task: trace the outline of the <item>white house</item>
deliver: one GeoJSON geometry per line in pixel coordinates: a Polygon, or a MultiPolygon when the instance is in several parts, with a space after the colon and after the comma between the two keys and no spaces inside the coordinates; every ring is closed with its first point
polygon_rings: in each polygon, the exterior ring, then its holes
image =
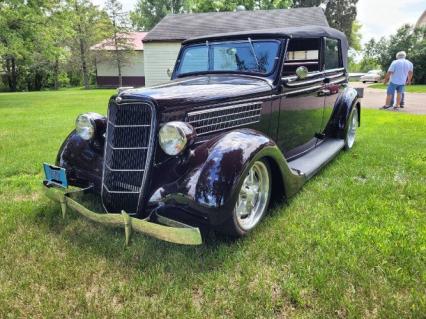
{"type": "MultiPolygon", "coordinates": [[[[134,51],[128,58],[125,64],[122,68],[122,76],[123,86],[133,86],[137,87],[145,85],[144,49],[144,47],[142,40],[147,34],[147,32],[133,32],[126,35],[128,38],[128,44],[134,51]]],[[[111,57],[111,54],[109,58],[104,55],[100,54],[96,56],[96,81],[98,87],[118,87],[119,83],[117,65],[111,57]]],[[[91,47],[91,51],[114,51],[115,49],[112,39],[105,39],[105,40],[91,47]]]]}
{"type": "Polygon", "coordinates": [[[319,6],[312,8],[304,8],[248,11],[224,12],[199,13],[179,14],[170,14],[163,18],[143,39],[144,47],[145,83],[148,86],[166,82],[170,79],[167,70],[173,70],[174,66],[182,41],[194,37],[220,33],[266,29],[294,27],[309,25],[329,26],[323,11],[319,6]]]}

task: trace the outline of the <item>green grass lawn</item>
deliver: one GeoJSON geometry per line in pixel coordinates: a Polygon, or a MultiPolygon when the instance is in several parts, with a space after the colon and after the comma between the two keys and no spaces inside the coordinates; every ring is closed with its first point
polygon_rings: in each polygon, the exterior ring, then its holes
{"type": "MultiPolygon", "coordinates": [[[[405,91],[407,92],[414,93],[426,93],[426,84],[417,84],[413,85],[408,85],[405,87],[405,91]]],[[[381,83],[379,83],[375,84],[369,85],[369,88],[384,89],[388,88],[386,87],[388,86],[381,83]]]]}
{"type": "Polygon", "coordinates": [[[177,246],[139,235],[133,237],[132,245],[124,250],[124,230],[107,228],[87,221],[71,213],[63,221],[58,205],[45,199],[40,191],[42,161],[53,162],[61,142],[72,128],[77,114],[88,111],[105,113],[108,96],[114,91],[102,90],[85,91],[70,90],[59,92],[0,94],[0,318],[90,317],[175,318],[426,318],[426,116],[368,110],[363,110],[358,139],[352,151],[342,153],[288,202],[276,206],[258,228],[244,240],[230,241],[210,236],[204,245],[197,247],[177,246]]]}

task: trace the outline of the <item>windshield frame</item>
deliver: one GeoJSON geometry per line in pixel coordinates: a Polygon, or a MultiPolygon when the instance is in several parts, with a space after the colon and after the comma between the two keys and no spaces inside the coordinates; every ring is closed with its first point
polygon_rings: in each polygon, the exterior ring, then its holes
{"type": "Polygon", "coordinates": [[[248,37],[246,38],[242,38],[222,40],[218,40],[193,43],[185,45],[182,47],[177,58],[173,74],[172,79],[177,78],[181,78],[195,75],[212,74],[241,74],[258,76],[263,77],[268,77],[275,73],[279,66],[279,62],[281,58],[283,45],[285,46],[287,39],[283,38],[254,38],[248,37]],[[273,59],[275,60],[270,72],[266,73],[257,72],[249,71],[227,70],[210,70],[191,72],[179,73],[179,70],[183,55],[188,48],[197,47],[203,47],[207,46],[209,49],[208,54],[209,58],[208,63],[210,69],[211,59],[211,51],[210,46],[215,44],[232,43],[246,43],[250,46],[250,40],[252,43],[261,42],[274,42],[278,44],[276,57],[273,59]]]}

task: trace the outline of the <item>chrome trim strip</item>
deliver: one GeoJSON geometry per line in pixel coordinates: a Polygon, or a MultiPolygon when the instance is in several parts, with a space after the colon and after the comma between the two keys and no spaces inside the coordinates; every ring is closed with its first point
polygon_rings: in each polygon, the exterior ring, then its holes
{"type": "Polygon", "coordinates": [[[338,80],[332,81],[331,80],[330,84],[340,84],[346,82],[346,78],[343,78],[338,80]]]}
{"type": "Polygon", "coordinates": [[[110,167],[110,166],[105,163],[105,166],[108,170],[113,171],[120,171],[125,172],[140,171],[138,172],[142,171],[145,171],[145,169],[114,169],[110,167]]]}
{"type": "Polygon", "coordinates": [[[126,147],[128,148],[124,147],[114,147],[110,144],[108,144],[108,148],[109,147],[114,150],[130,150],[143,149],[147,149],[147,147],[126,147]]]}
{"type": "Polygon", "coordinates": [[[339,77],[343,77],[344,75],[344,73],[338,73],[340,74],[330,75],[325,78],[331,79],[339,77]]]}
{"type": "MultiPolygon", "coordinates": [[[[210,131],[202,133],[197,134],[197,136],[201,136],[218,132],[225,130],[229,130],[230,129],[239,127],[248,125],[253,124],[259,123],[259,121],[251,121],[253,122],[249,122],[236,125],[224,128],[218,129],[219,130],[210,131]]],[[[220,124],[219,122],[218,124],[220,124]]]]}
{"type": "Polygon", "coordinates": [[[151,126],[146,124],[140,125],[114,125],[113,123],[108,120],[108,124],[116,128],[121,128],[125,127],[123,128],[134,127],[149,127],[151,126]]]}
{"type": "Polygon", "coordinates": [[[342,68],[338,68],[326,70],[324,70],[324,73],[328,73],[339,72],[345,71],[345,69],[343,66],[342,68]]]}
{"type": "Polygon", "coordinates": [[[199,111],[196,111],[190,112],[186,115],[189,117],[190,116],[195,116],[204,114],[218,111],[229,110],[246,106],[255,105],[260,105],[260,107],[262,103],[260,102],[253,102],[251,103],[235,104],[228,106],[221,107],[215,108],[211,108],[199,111]]]}
{"type": "Polygon", "coordinates": [[[307,65],[313,65],[318,64],[318,62],[310,61],[306,62],[285,62],[285,65],[302,65],[300,66],[307,65]]]}
{"type": "Polygon", "coordinates": [[[322,88],[322,85],[318,85],[316,86],[310,87],[297,90],[293,90],[293,91],[286,92],[280,95],[281,96],[285,96],[299,93],[306,92],[314,90],[321,88],[322,88]]]}
{"type": "Polygon", "coordinates": [[[283,85],[290,87],[298,87],[315,83],[319,82],[323,82],[324,81],[324,77],[319,77],[321,78],[311,80],[295,82],[293,83],[286,83],[283,85]]]}
{"type": "Polygon", "coordinates": [[[138,191],[112,191],[108,189],[106,185],[103,185],[103,189],[104,187],[105,189],[108,193],[126,194],[136,194],[140,192],[138,191]]]}
{"type": "MultiPolygon", "coordinates": [[[[314,71],[316,72],[312,72],[308,73],[307,78],[310,78],[318,76],[323,75],[324,72],[320,71],[314,71]]],[[[291,75],[291,76],[282,77],[281,80],[284,81],[294,81],[298,79],[299,78],[295,75],[291,75]]]]}

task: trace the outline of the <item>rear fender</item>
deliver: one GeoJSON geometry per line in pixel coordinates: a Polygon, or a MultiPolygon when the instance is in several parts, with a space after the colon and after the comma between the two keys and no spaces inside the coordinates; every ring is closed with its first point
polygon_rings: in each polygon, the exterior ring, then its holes
{"type": "Polygon", "coordinates": [[[327,125],[325,132],[327,136],[338,138],[344,138],[344,134],[347,121],[350,114],[353,108],[356,107],[358,108],[358,122],[360,126],[360,118],[361,112],[359,98],[357,91],[353,88],[347,87],[337,100],[334,107],[329,123],[327,125]]]}

